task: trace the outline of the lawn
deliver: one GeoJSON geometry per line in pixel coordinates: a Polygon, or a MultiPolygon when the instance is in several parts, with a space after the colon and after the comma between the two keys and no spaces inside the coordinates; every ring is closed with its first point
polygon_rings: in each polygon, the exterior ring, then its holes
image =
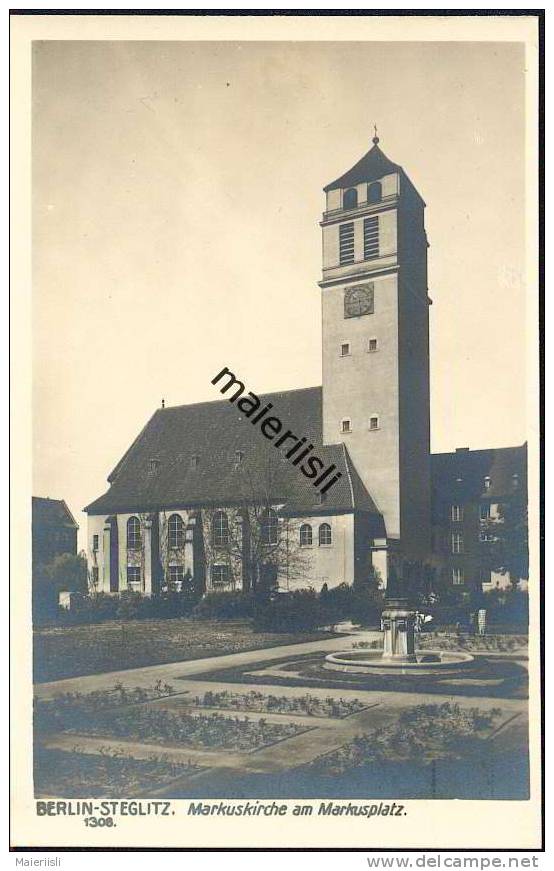
{"type": "Polygon", "coordinates": [[[118,621],[78,626],[35,629],[34,635],[34,682],[42,682],[84,675],[201,658],[319,639],[329,637],[329,633],[321,632],[275,633],[254,631],[247,620],[229,622],[211,621],[196,621],[181,618],[157,620],[118,621]]]}

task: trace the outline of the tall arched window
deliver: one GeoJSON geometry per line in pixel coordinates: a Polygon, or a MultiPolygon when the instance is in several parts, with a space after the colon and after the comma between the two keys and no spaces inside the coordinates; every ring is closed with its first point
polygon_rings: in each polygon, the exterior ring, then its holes
{"type": "Polygon", "coordinates": [[[332,545],[332,537],[331,526],[327,523],[322,523],[319,527],[319,545],[332,545]]]}
{"type": "Polygon", "coordinates": [[[380,182],[375,182],[367,186],[367,203],[374,203],[379,202],[382,198],[382,186],[380,182]]]}
{"type": "Polygon", "coordinates": [[[300,546],[308,546],[312,545],[312,529],[311,525],[307,524],[302,524],[300,528],[300,546]]]}
{"type": "Polygon", "coordinates": [[[213,515],[212,522],[212,542],[214,546],[226,546],[229,542],[229,528],[228,519],[226,513],[222,511],[218,511],[213,515]]]}
{"type": "Polygon", "coordinates": [[[139,519],[132,515],[127,522],[127,548],[135,550],[141,548],[141,528],[139,519]]]}
{"type": "Polygon", "coordinates": [[[168,523],[168,544],[169,548],[182,548],[184,541],[184,523],[180,515],[174,514],[170,516],[168,523]]]}
{"type": "Polygon", "coordinates": [[[357,191],[354,187],[345,191],[343,199],[343,209],[349,209],[356,208],[358,204],[358,196],[357,191]]]}
{"type": "Polygon", "coordinates": [[[261,522],[261,533],[262,543],[269,545],[275,545],[278,541],[278,520],[277,516],[273,510],[269,509],[265,514],[261,522]]]}

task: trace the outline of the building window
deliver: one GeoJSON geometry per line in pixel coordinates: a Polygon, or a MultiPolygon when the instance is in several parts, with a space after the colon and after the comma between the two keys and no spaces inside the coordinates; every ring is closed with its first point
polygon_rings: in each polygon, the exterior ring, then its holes
{"type": "Polygon", "coordinates": [[[464,569],[456,567],[452,569],[452,583],[455,585],[460,585],[464,584],[464,569]]]}
{"type": "Polygon", "coordinates": [[[382,198],[382,186],[380,182],[375,182],[367,186],[367,203],[374,203],[379,202],[382,198]]]}
{"type": "Polygon", "coordinates": [[[480,582],[483,584],[492,584],[492,574],[490,569],[480,568],[480,582]]]}
{"type": "Polygon", "coordinates": [[[376,352],[378,347],[377,339],[375,338],[370,338],[368,341],[368,352],[376,352]]]}
{"type": "Polygon", "coordinates": [[[378,416],[371,416],[369,422],[369,429],[371,430],[375,430],[379,429],[379,420],[378,416]]]}
{"type": "Polygon", "coordinates": [[[307,524],[302,524],[300,528],[300,546],[312,546],[312,529],[311,525],[307,524]]]}
{"type": "Polygon", "coordinates": [[[168,544],[169,548],[177,549],[182,547],[184,542],[184,523],[179,514],[174,514],[170,516],[168,523],[168,544]]]}
{"type": "Polygon", "coordinates": [[[139,518],[132,516],[127,522],[127,549],[136,550],[141,548],[141,528],[139,518]]]}
{"type": "Polygon", "coordinates": [[[491,515],[491,508],[490,503],[482,503],[480,506],[480,520],[485,521],[489,520],[491,515]]]}
{"type": "Polygon", "coordinates": [[[379,258],[379,220],[377,216],[364,219],[364,260],[379,258]]]}
{"type": "Polygon", "coordinates": [[[92,551],[97,552],[99,548],[99,536],[100,535],[97,534],[93,535],[92,551]]]}
{"type": "Polygon", "coordinates": [[[356,208],[358,204],[358,194],[356,188],[352,188],[345,191],[343,198],[343,207],[345,210],[348,209],[356,208]]]}
{"type": "Polygon", "coordinates": [[[127,566],[127,588],[132,591],[140,592],[142,589],[141,574],[141,570],[140,566],[127,566]]]}
{"type": "Polygon", "coordinates": [[[91,584],[93,588],[97,588],[99,581],[99,570],[97,566],[93,566],[91,569],[91,584]]]}
{"type": "Polygon", "coordinates": [[[351,420],[350,418],[346,418],[341,420],[341,432],[344,433],[350,433],[352,430],[351,424],[351,420]]]}
{"type": "Polygon", "coordinates": [[[350,343],[342,343],[341,346],[341,356],[344,357],[350,355],[350,343]]]}
{"type": "Polygon", "coordinates": [[[491,479],[489,476],[485,476],[483,483],[484,485],[484,489],[486,490],[490,489],[491,485],[491,479]]]}
{"type": "Polygon", "coordinates": [[[160,464],[159,460],[154,458],[150,458],[149,461],[149,470],[150,472],[154,472],[158,469],[160,464]]]}
{"type": "Polygon", "coordinates": [[[459,533],[453,533],[451,536],[451,549],[453,554],[459,553],[463,553],[463,536],[459,533]]]}
{"type": "Polygon", "coordinates": [[[339,230],[339,256],[340,264],[348,264],[354,262],[354,223],[351,222],[340,225],[339,230]]]}
{"type": "Polygon", "coordinates": [[[261,521],[261,535],[262,543],[266,545],[276,545],[278,542],[278,520],[277,516],[273,510],[269,509],[265,514],[261,521]]]}
{"type": "Polygon", "coordinates": [[[184,566],[180,565],[168,565],[168,589],[175,592],[181,592],[185,574],[184,566]]]}
{"type": "Polygon", "coordinates": [[[321,546],[332,545],[332,535],[331,526],[327,523],[322,523],[319,527],[319,545],[321,546]]]}
{"type": "Polygon", "coordinates": [[[212,518],[212,542],[214,546],[219,547],[228,545],[229,541],[229,528],[228,519],[226,513],[222,511],[217,511],[212,518]]]}
{"type": "Polygon", "coordinates": [[[244,457],[244,453],[240,450],[236,450],[235,453],[234,464],[234,468],[237,469],[242,464],[244,457]]]}
{"type": "Polygon", "coordinates": [[[191,460],[191,468],[197,468],[199,464],[200,460],[200,456],[195,454],[196,455],[192,455],[191,460]]]}
{"type": "Polygon", "coordinates": [[[216,588],[220,588],[228,586],[230,582],[230,573],[229,566],[225,565],[213,565],[211,569],[211,579],[212,587],[216,588]]]}
{"type": "Polygon", "coordinates": [[[463,507],[458,505],[452,505],[450,514],[451,518],[451,521],[456,522],[461,522],[463,519],[463,507]]]}

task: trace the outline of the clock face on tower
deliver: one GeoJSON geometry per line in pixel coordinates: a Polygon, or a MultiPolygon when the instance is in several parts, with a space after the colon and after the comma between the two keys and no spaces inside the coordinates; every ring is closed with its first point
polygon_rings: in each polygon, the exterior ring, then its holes
{"type": "Polygon", "coordinates": [[[344,318],[359,317],[374,312],[374,289],[373,284],[367,284],[365,285],[357,285],[346,290],[344,297],[344,318]]]}

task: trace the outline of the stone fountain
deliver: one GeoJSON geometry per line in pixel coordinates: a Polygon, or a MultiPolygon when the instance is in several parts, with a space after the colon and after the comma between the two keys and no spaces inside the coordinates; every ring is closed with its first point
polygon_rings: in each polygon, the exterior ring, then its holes
{"type": "Polygon", "coordinates": [[[473,662],[473,656],[460,651],[435,651],[431,650],[417,651],[415,643],[415,627],[417,612],[407,596],[402,595],[402,590],[397,587],[399,595],[395,594],[397,590],[390,590],[385,600],[385,606],[381,616],[383,639],[383,651],[361,650],[353,650],[330,654],[325,657],[324,669],[349,673],[384,674],[430,674],[455,671],[465,668],[473,662]]]}

